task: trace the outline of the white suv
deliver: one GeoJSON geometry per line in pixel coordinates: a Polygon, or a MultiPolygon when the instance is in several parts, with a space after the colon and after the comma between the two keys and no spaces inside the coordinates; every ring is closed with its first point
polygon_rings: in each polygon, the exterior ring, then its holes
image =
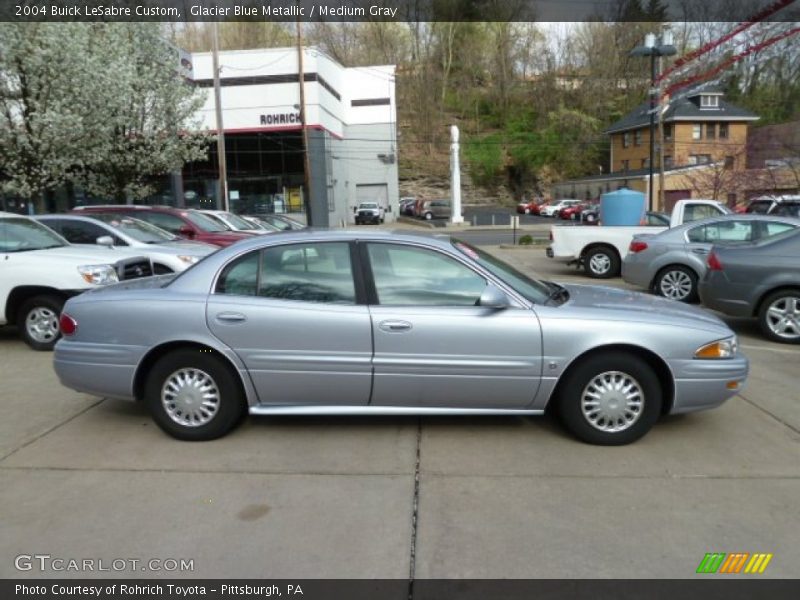
{"type": "Polygon", "coordinates": [[[543,206],[540,210],[540,216],[553,217],[557,217],[560,211],[565,208],[581,204],[582,201],[570,199],[564,199],[556,201],[552,204],[543,206]]]}
{"type": "Polygon", "coordinates": [[[101,246],[90,248],[73,246],[49,228],[28,217],[0,212],[0,317],[0,325],[16,324],[23,340],[34,350],[51,350],[60,337],[59,316],[64,303],[71,296],[96,287],[124,280],[152,275],[153,271],[150,260],[138,254],[135,249],[109,248],[101,246]]]}

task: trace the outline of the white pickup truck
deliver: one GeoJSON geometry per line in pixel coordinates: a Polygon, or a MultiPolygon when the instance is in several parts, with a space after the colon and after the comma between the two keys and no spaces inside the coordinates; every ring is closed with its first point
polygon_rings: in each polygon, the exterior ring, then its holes
{"type": "MultiPolygon", "coordinates": [[[[620,275],[621,259],[626,255],[634,235],[645,233],[654,234],[666,230],[668,227],[648,226],[583,226],[553,225],[551,229],[550,236],[551,244],[547,250],[547,257],[570,264],[576,264],[583,267],[587,275],[594,278],[608,278],[620,275]]],[[[670,218],[670,227],[705,218],[733,212],[723,204],[714,200],[692,199],[677,201],[670,218]]]]}
{"type": "Polygon", "coordinates": [[[0,212],[0,325],[16,324],[24,341],[34,350],[51,350],[60,337],[59,313],[67,299],[86,290],[122,280],[153,275],[151,260],[137,253],[137,249],[111,248],[100,245],[88,248],[71,245],[49,228],[28,217],[0,212]]]}

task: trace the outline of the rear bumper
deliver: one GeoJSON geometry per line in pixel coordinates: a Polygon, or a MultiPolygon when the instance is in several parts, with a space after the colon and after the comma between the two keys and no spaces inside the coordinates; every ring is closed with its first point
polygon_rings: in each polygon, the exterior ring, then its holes
{"type": "Polygon", "coordinates": [[[643,261],[639,262],[630,259],[628,256],[622,261],[621,273],[623,280],[628,283],[641,288],[649,289],[652,279],[651,270],[648,263],[643,261]]]}
{"type": "Polygon", "coordinates": [[[670,366],[675,377],[675,393],[671,414],[691,412],[717,407],[730,398],[740,393],[745,387],[749,369],[749,360],[742,355],[732,359],[722,360],[685,360],[672,362],[670,366]]]}

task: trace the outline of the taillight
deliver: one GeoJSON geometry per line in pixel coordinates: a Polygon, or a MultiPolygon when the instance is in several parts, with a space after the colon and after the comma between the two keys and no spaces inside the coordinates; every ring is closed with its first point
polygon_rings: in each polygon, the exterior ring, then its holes
{"type": "Polygon", "coordinates": [[[649,247],[646,242],[635,240],[630,242],[629,251],[632,253],[637,253],[645,250],[649,247]]]}
{"type": "Polygon", "coordinates": [[[722,271],[723,269],[722,264],[716,254],[712,251],[709,255],[707,261],[707,265],[710,271],[722,271]]]}
{"type": "Polygon", "coordinates": [[[60,317],[59,324],[60,330],[62,334],[66,336],[74,334],[76,332],[78,325],[76,320],[72,317],[65,313],[62,313],[60,317]]]}

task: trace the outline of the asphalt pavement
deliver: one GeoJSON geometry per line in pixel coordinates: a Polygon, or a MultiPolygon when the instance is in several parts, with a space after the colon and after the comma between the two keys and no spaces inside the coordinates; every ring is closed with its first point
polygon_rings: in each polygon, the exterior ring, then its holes
{"type": "MultiPolygon", "coordinates": [[[[224,439],[201,443],[178,442],[161,433],[140,405],[85,396],[60,386],[52,370],[52,354],[29,351],[8,329],[0,331],[3,418],[0,422],[0,577],[164,577],[164,572],[134,570],[100,573],[17,571],[13,563],[20,554],[43,553],[62,558],[192,559],[194,570],[168,576],[202,578],[510,578],[691,578],[707,552],[767,552],[775,554],[763,577],[797,577],[800,560],[800,398],[796,389],[800,348],[767,342],[750,321],[729,319],[753,365],[747,389],[717,410],[663,419],[646,437],[631,446],[604,448],[577,443],[549,418],[251,418],[224,439]]],[[[490,249],[519,268],[559,280],[595,284],[574,270],[545,259],[543,249],[490,249]]],[[[625,286],[618,278],[602,284],[625,286]]]]}

